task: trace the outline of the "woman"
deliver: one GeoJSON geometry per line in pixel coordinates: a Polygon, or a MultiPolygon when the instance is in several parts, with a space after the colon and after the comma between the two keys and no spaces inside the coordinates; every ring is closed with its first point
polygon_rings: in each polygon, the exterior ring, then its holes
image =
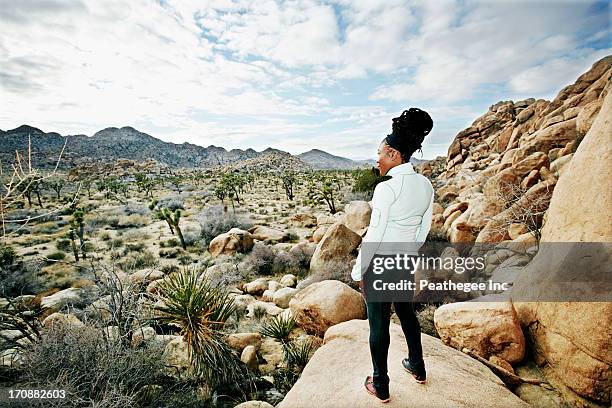
{"type": "Polygon", "coordinates": [[[373,367],[373,375],[366,378],[365,385],[367,391],[383,402],[389,402],[389,378],[387,374],[387,357],[390,340],[389,328],[392,303],[399,319],[408,344],[409,356],[402,360],[403,367],[418,383],[426,382],[426,374],[422,351],[420,327],[411,301],[372,301],[365,295],[370,288],[367,272],[375,252],[379,253],[371,246],[377,247],[382,243],[405,243],[412,248],[411,256],[416,256],[416,251],[425,241],[431,225],[434,191],[430,181],[425,177],[415,172],[409,160],[413,153],[420,149],[425,136],[432,130],[433,122],[428,113],[417,108],[411,108],[392,120],[392,132],[379,144],[377,165],[381,175],[391,176],[391,179],[379,183],[375,188],[371,204],[372,210],[369,227],[363,241],[368,247],[368,251],[364,251],[364,243],[351,273],[352,279],[359,282],[366,301],[370,332],[369,341],[373,367]]]}

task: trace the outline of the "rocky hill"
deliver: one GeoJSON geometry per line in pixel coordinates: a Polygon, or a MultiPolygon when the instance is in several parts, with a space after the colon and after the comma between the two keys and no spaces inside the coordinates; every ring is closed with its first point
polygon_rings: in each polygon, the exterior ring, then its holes
{"type": "MultiPolygon", "coordinates": [[[[27,153],[28,137],[31,136],[33,165],[47,169],[54,166],[65,142],[66,146],[61,164],[63,168],[70,168],[76,165],[88,165],[113,162],[122,159],[127,159],[142,162],[154,160],[162,165],[178,168],[192,168],[197,167],[206,168],[231,165],[257,158],[266,157],[258,162],[250,162],[237,167],[253,167],[260,168],[267,163],[276,163],[271,157],[290,157],[291,163],[284,164],[282,168],[299,168],[304,166],[317,169],[351,169],[371,165],[368,161],[357,161],[333,155],[317,149],[295,156],[281,150],[270,148],[258,152],[251,148],[245,150],[237,149],[227,150],[222,147],[211,145],[204,147],[189,143],[178,144],[166,142],[130,127],[115,128],[111,127],[101,130],[90,137],[85,135],[63,136],[55,132],[45,132],[37,128],[26,125],[7,131],[0,130],[0,158],[3,163],[12,163],[16,149],[27,153]]],[[[265,168],[272,171],[274,168],[265,168]]]]}
{"type": "Polygon", "coordinates": [[[312,169],[309,163],[289,153],[280,151],[265,151],[257,157],[239,161],[228,165],[211,167],[213,171],[225,172],[229,171],[238,170],[250,172],[272,172],[293,171],[297,172],[302,171],[307,171],[312,169]]]}

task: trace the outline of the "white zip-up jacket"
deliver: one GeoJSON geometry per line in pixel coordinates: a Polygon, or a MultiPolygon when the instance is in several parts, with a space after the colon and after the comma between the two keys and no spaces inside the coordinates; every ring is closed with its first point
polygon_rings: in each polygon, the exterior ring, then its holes
{"type": "Polygon", "coordinates": [[[411,163],[407,162],[393,167],[386,174],[392,178],[376,185],[371,203],[372,211],[367,232],[362,241],[362,246],[351,273],[352,280],[360,281],[374,254],[393,254],[401,252],[415,255],[424,242],[430,230],[433,212],[434,190],[429,179],[415,171],[411,163]],[[367,251],[363,251],[365,242],[368,247],[367,251]],[[396,244],[383,244],[381,249],[381,243],[392,243],[396,244]]]}

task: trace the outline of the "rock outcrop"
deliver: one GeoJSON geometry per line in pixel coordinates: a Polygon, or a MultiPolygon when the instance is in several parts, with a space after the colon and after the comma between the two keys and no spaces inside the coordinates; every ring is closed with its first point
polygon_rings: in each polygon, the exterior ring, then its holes
{"type": "Polygon", "coordinates": [[[434,180],[438,200],[446,209],[434,221],[432,231],[438,230],[452,242],[498,242],[511,239],[508,229],[513,222],[517,222],[517,212],[507,209],[521,196],[530,195],[525,208],[519,208],[523,212],[529,211],[534,214],[531,229],[538,228],[543,224],[542,214],[547,210],[551,194],[560,175],[571,169],[571,164],[575,157],[574,153],[598,116],[603,103],[604,90],[612,77],[612,55],[595,62],[589,71],[579,77],[575,83],[562,89],[553,101],[529,99],[518,101],[502,101],[492,105],[486,113],[474,121],[471,126],[457,134],[448,151],[445,170],[437,175],[434,180]]]}
{"type": "MultiPolygon", "coordinates": [[[[548,364],[565,384],[579,395],[609,404],[611,400],[612,384],[612,351],[611,342],[612,302],[529,302],[515,304],[519,317],[533,344],[538,364],[548,364]]],[[[609,267],[612,260],[610,245],[612,241],[612,223],[609,218],[612,207],[612,191],[609,178],[612,173],[612,91],[612,85],[608,81],[601,110],[577,150],[567,170],[560,177],[552,197],[545,224],[542,230],[541,245],[545,248],[555,242],[605,242],[604,250],[608,253],[581,253],[581,256],[599,259],[603,267],[609,267]]],[[[523,293],[534,293],[546,291],[569,268],[573,268],[573,257],[552,260],[546,251],[540,250],[515,283],[515,289],[523,293]],[[533,276],[539,277],[534,284],[533,276]]]]}
{"type": "MultiPolygon", "coordinates": [[[[391,341],[389,351],[390,402],[384,405],[390,407],[447,407],[451,406],[472,407],[528,407],[529,405],[510,392],[496,376],[485,366],[464,354],[443,344],[440,340],[427,335],[422,335],[424,356],[428,372],[428,382],[424,385],[416,383],[412,377],[404,371],[400,362],[407,354],[407,346],[400,326],[391,322],[390,329],[391,341]]],[[[379,402],[365,391],[363,383],[366,376],[371,374],[372,370],[370,353],[368,344],[369,330],[368,322],[364,320],[351,320],[331,327],[325,332],[324,343],[315,353],[303,371],[299,379],[277,408],[344,407],[361,408],[378,406],[379,402]]]]}
{"type": "Polygon", "coordinates": [[[467,348],[484,358],[488,359],[492,356],[498,357],[510,363],[516,363],[521,361],[525,354],[525,339],[518,319],[515,310],[510,302],[459,302],[439,306],[434,315],[434,321],[436,329],[444,343],[460,350],[467,348]]]}

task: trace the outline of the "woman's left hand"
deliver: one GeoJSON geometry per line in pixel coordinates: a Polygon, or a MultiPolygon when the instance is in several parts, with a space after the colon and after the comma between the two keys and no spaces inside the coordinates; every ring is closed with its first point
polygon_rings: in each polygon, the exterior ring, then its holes
{"type": "Polygon", "coordinates": [[[359,282],[359,286],[361,294],[365,301],[365,292],[364,281],[363,276],[362,278],[359,282]]]}

